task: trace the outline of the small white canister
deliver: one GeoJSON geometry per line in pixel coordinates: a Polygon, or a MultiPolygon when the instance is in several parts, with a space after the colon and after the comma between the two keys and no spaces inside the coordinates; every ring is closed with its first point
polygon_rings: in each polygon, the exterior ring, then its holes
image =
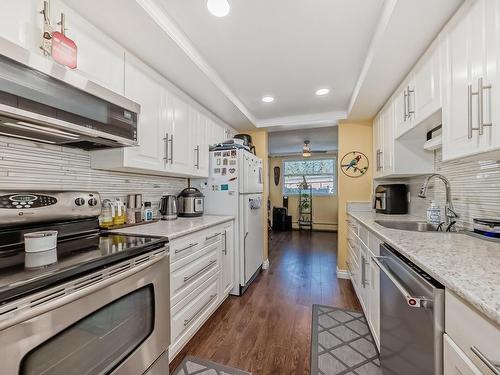
{"type": "Polygon", "coordinates": [[[39,231],[37,232],[26,233],[24,236],[25,246],[25,252],[30,253],[43,252],[51,250],[56,250],[57,246],[57,239],[58,231],[39,231]]]}

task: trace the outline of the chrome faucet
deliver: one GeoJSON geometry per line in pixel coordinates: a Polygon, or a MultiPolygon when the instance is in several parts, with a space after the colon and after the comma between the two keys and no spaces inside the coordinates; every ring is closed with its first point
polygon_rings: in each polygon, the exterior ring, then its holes
{"type": "Polygon", "coordinates": [[[449,180],[444,176],[440,174],[430,174],[425,180],[420,190],[419,197],[422,198],[426,198],[426,195],[429,183],[433,178],[437,178],[444,182],[446,193],[445,216],[445,224],[448,231],[450,230],[454,223],[454,219],[458,218],[458,214],[454,210],[452,201],[451,196],[451,186],[449,180]]]}

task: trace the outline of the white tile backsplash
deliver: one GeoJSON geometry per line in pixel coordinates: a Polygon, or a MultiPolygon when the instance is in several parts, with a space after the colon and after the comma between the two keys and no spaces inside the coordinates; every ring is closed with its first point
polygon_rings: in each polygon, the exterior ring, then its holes
{"type": "Polygon", "coordinates": [[[125,199],[127,194],[138,193],[143,193],[143,201],[151,201],[156,210],[159,200],[163,193],[176,194],[188,185],[187,179],[117,172],[113,172],[90,169],[90,152],[84,150],[15,139],[16,138],[0,137],[0,190],[86,190],[99,192],[103,198],[111,198],[118,197],[125,199]]]}
{"type": "MultiPolygon", "coordinates": [[[[460,216],[456,222],[460,227],[471,228],[474,218],[500,218],[500,153],[490,153],[479,156],[446,162],[443,162],[441,150],[435,150],[435,171],[447,177],[451,184],[453,205],[456,211],[460,216]]],[[[445,191],[443,183],[439,180],[435,180],[429,186],[427,199],[418,198],[418,193],[426,176],[403,179],[399,181],[409,184],[411,194],[410,213],[417,216],[424,217],[431,200],[435,200],[442,209],[444,209],[445,197],[445,191]]]]}

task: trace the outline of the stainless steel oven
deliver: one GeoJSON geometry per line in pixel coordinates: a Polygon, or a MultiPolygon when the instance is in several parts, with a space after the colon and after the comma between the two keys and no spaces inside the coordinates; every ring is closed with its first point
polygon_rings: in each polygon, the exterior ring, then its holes
{"type": "Polygon", "coordinates": [[[40,375],[99,374],[133,375],[137,374],[168,375],[168,348],[170,339],[169,294],[169,261],[168,246],[164,245],[159,248],[111,265],[31,294],[4,303],[0,308],[0,357],[2,361],[2,374],[40,375]]]}

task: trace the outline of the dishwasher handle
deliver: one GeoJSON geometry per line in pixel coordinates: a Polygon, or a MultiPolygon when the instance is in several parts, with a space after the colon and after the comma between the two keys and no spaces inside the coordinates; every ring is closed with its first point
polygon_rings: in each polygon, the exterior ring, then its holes
{"type": "Polygon", "coordinates": [[[432,300],[422,297],[412,296],[410,292],[403,286],[386,266],[382,262],[382,260],[391,258],[384,256],[372,256],[372,260],[389,279],[395,286],[398,290],[405,298],[408,306],[416,308],[421,308],[428,309],[432,307],[432,300]]]}

